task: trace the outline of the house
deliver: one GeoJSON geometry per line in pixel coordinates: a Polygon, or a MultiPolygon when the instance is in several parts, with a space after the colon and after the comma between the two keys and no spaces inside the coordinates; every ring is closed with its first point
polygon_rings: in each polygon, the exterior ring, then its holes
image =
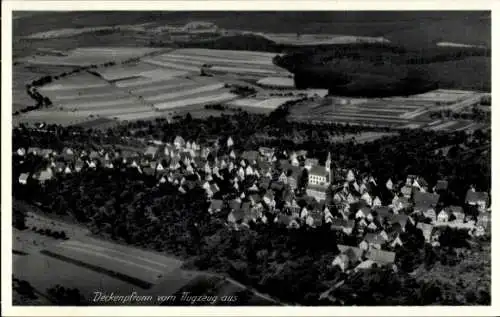
{"type": "Polygon", "coordinates": [[[55,172],[58,173],[63,173],[65,169],[66,166],[65,165],[63,162],[58,161],[53,164],[55,172]]]}
{"type": "Polygon", "coordinates": [[[51,149],[42,149],[39,153],[39,155],[45,158],[48,158],[55,152],[51,149]]]}
{"type": "Polygon", "coordinates": [[[393,189],[394,184],[393,183],[391,179],[389,178],[387,182],[386,183],[386,188],[390,191],[394,190],[393,189]]]}
{"type": "Polygon", "coordinates": [[[480,213],[477,217],[476,227],[477,226],[483,227],[486,231],[489,231],[491,228],[491,214],[488,212],[483,212],[485,213],[480,213]]]}
{"type": "Polygon", "coordinates": [[[370,216],[372,220],[373,218],[371,215],[371,210],[370,208],[365,206],[365,207],[360,208],[356,213],[355,216],[356,219],[366,218],[370,216]]]}
{"type": "Polygon", "coordinates": [[[420,222],[421,223],[418,223],[416,227],[422,231],[424,237],[426,242],[430,242],[431,240],[431,235],[434,227],[433,226],[433,225],[420,222]]]}
{"type": "Polygon", "coordinates": [[[290,156],[290,161],[292,166],[294,166],[298,167],[300,163],[298,159],[298,157],[296,153],[297,152],[293,152],[290,156]]]}
{"type": "Polygon", "coordinates": [[[53,178],[53,174],[51,169],[50,168],[46,168],[48,169],[42,171],[37,175],[36,179],[42,184],[49,180],[53,178]]]}
{"type": "Polygon", "coordinates": [[[437,216],[437,222],[448,222],[450,217],[449,213],[447,209],[444,209],[440,211],[437,216]]]}
{"type": "Polygon", "coordinates": [[[269,159],[274,155],[274,149],[266,147],[260,147],[259,150],[260,154],[265,157],[269,159]]]}
{"type": "Polygon", "coordinates": [[[335,258],[332,262],[332,266],[337,266],[344,272],[355,264],[361,257],[364,251],[358,248],[342,245],[337,245],[340,252],[335,258]]]}
{"type": "Polygon", "coordinates": [[[234,225],[239,223],[243,220],[244,216],[244,212],[241,209],[237,209],[230,212],[227,219],[228,223],[232,224],[234,225]]]}
{"type": "Polygon", "coordinates": [[[326,186],[316,185],[309,185],[307,189],[306,190],[306,194],[311,197],[318,201],[327,199],[326,198],[326,192],[327,188],[326,186]]]}
{"type": "Polygon", "coordinates": [[[85,165],[85,163],[80,159],[78,159],[75,164],[75,167],[74,168],[76,172],[80,172],[83,168],[85,165]]]}
{"type": "Polygon", "coordinates": [[[322,213],[318,212],[312,212],[307,216],[306,220],[306,224],[307,224],[311,227],[316,228],[322,226],[323,222],[323,217],[322,213]]]}
{"type": "Polygon", "coordinates": [[[406,185],[404,186],[400,189],[400,191],[403,195],[404,197],[409,199],[409,197],[410,199],[413,191],[411,186],[407,185],[406,185]]]}
{"type": "Polygon", "coordinates": [[[392,213],[390,208],[386,206],[381,206],[374,208],[375,216],[375,217],[379,223],[384,223],[384,221],[390,217],[394,213],[392,213]]]}
{"type": "Polygon", "coordinates": [[[414,222],[413,218],[409,217],[408,215],[402,214],[395,214],[390,217],[389,222],[392,224],[399,224],[403,232],[405,229],[408,223],[414,224],[414,222]]]}
{"type": "Polygon", "coordinates": [[[373,222],[372,222],[366,227],[372,231],[376,231],[378,228],[378,226],[373,222]]]}
{"type": "Polygon", "coordinates": [[[434,192],[436,193],[440,193],[447,190],[448,188],[448,181],[444,180],[438,180],[436,184],[433,189],[434,192]]]}
{"type": "Polygon", "coordinates": [[[368,204],[366,205],[372,206],[373,204],[373,200],[369,193],[367,192],[365,192],[361,195],[361,199],[365,201],[368,204]]]}
{"type": "Polygon", "coordinates": [[[411,205],[407,197],[396,197],[393,200],[391,205],[394,212],[397,213],[402,210],[409,208],[411,205]]]}
{"type": "Polygon", "coordinates": [[[392,248],[394,248],[398,246],[402,246],[403,244],[403,243],[401,239],[399,234],[397,234],[390,244],[392,248]]]}
{"type": "Polygon", "coordinates": [[[309,177],[308,179],[309,185],[314,185],[327,186],[329,183],[329,174],[327,168],[323,166],[316,165],[311,168],[309,172],[309,177]]]}
{"type": "Polygon", "coordinates": [[[372,261],[378,264],[379,265],[385,266],[386,265],[390,265],[394,264],[395,258],[395,253],[393,252],[374,249],[371,249],[367,251],[366,255],[367,259],[372,261]]]}
{"type": "Polygon", "coordinates": [[[18,180],[20,184],[26,185],[29,177],[29,174],[27,173],[24,173],[20,174],[20,175],[18,180]]]}
{"type": "Polygon", "coordinates": [[[223,205],[223,201],[221,200],[215,199],[217,200],[212,200],[210,205],[208,211],[210,214],[217,213],[221,211],[223,205]]]}
{"type": "Polygon", "coordinates": [[[274,222],[285,226],[288,228],[298,228],[301,226],[300,225],[294,217],[287,215],[283,214],[279,214],[275,219],[274,222]]]}
{"type": "Polygon", "coordinates": [[[186,143],[184,139],[180,136],[176,136],[176,137],[173,142],[176,149],[179,149],[184,147],[186,143]]]}
{"type": "Polygon", "coordinates": [[[373,248],[377,249],[381,249],[382,245],[386,242],[383,237],[379,234],[375,233],[367,233],[364,237],[362,241],[359,246],[362,249],[367,250],[373,248]]]}
{"type": "Polygon", "coordinates": [[[437,219],[436,211],[433,209],[428,209],[424,211],[423,214],[425,217],[431,219],[432,222],[435,222],[437,219]]]}
{"type": "Polygon", "coordinates": [[[158,148],[156,147],[150,146],[149,145],[144,153],[144,156],[149,157],[147,158],[153,159],[155,158],[158,152],[158,148]]]}
{"type": "Polygon", "coordinates": [[[413,196],[414,206],[414,210],[416,211],[423,212],[421,213],[426,212],[435,208],[439,200],[440,196],[439,194],[431,193],[426,192],[416,191],[413,196]]]}
{"type": "Polygon", "coordinates": [[[453,215],[455,219],[454,221],[457,223],[463,223],[465,219],[465,214],[463,208],[460,206],[450,206],[446,208],[449,214],[453,215]]]}
{"type": "Polygon", "coordinates": [[[310,158],[306,158],[304,163],[304,167],[309,170],[311,170],[311,169],[319,164],[319,160],[318,159],[310,158]]]}
{"type": "Polygon", "coordinates": [[[482,212],[486,211],[486,207],[488,206],[489,200],[488,193],[484,192],[476,192],[473,188],[468,190],[466,195],[465,202],[467,204],[471,206],[477,206],[478,210],[482,212]]]}
{"type": "Polygon", "coordinates": [[[38,155],[39,155],[41,151],[41,149],[37,147],[30,147],[27,152],[29,153],[27,154],[38,155]]]}
{"type": "Polygon", "coordinates": [[[226,143],[227,147],[230,148],[234,145],[234,142],[231,136],[229,136],[226,143]]]}

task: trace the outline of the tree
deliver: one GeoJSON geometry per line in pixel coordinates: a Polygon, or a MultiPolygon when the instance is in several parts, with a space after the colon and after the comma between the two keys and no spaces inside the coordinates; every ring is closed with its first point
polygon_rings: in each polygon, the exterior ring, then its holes
{"type": "Polygon", "coordinates": [[[309,178],[309,174],[307,169],[305,167],[302,171],[301,175],[300,175],[297,183],[297,187],[301,190],[306,189],[308,184],[309,178]]]}

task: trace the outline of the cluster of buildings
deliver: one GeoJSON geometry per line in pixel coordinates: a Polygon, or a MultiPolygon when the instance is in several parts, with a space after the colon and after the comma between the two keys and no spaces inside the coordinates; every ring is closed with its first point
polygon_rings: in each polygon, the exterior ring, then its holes
{"type": "Polygon", "coordinates": [[[473,187],[467,192],[463,206],[440,206],[440,195],[448,190],[448,183],[444,180],[439,181],[432,189],[425,180],[416,175],[409,175],[405,181],[395,182],[390,179],[379,185],[374,177],[351,169],[334,168],[329,154],[324,165],[320,164],[318,159],[307,157],[307,151],[281,152],[271,148],[262,147],[257,150],[237,151],[231,137],[226,138],[222,147],[218,141],[211,146],[202,146],[193,141],[186,141],[178,135],[172,143],[150,142],[144,152],[140,153],[134,151],[105,149],[92,150],[65,148],[59,153],[49,149],[21,148],[14,154],[22,158],[30,154],[45,157],[50,163],[46,168],[32,175],[24,173],[19,176],[19,183],[26,184],[30,176],[42,184],[59,174],[78,173],[85,169],[107,168],[134,169],[157,180],[158,184],[169,183],[177,187],[181,194],[197,186],[202,186],[209,200],[208,212],[214,216],[227,215],[227,224],[236,230],[255,225],[271,223],[292,229],[302,227],[317,228],[326,226],[342,235],[355,237],[356,245],[337,245],[341,253],[331,262],[343,270],[368,268],[374,264],[393,265],[395,258],[394,249],[404,244],[401,234],[411,225],[421,230],[427,243],[438,245],[439,228],[448,227],[467,229],[471,235],[484,235],[490,227],[489,197],[487,193],[475,191],[473,187]],[[479,216],[473,217],[463,210],[468,206],[472,206],[478,210],[479,216]]]}

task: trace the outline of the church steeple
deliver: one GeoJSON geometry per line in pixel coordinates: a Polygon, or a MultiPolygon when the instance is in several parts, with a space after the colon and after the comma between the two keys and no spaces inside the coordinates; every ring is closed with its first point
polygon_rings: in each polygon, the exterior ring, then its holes
{"type": "Polygon", "coordinates": [[[329,182],[332,183],[333,181],[333,173],[331,167],[332,162],[331,161],[331,154],[329,151],[328,154],[325,164],[326,171],[329,173],[329,182]]]}

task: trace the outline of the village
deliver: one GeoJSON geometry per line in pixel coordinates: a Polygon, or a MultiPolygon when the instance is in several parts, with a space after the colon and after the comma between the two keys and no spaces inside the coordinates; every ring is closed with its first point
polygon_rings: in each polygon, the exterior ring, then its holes
{"type": "Polygon", "coordinates": [[[13,158],[21,162],[29,155],[40,157],[49,162],[45,168],[33,173],[21,173],[18,179],[19,184],[24,185],[34,181],[41,186],[60,177],[101,168],[106,169],[135,170],[146,177],[154,178],[158,185],[169,183],[177,187],[180,196],[198,185],[204,189],[208,200],[208,213],[215,217],[227,213],[226,225],[235,230],[248,230],[260,224],[283,226],[292,230],[305,227],[311,230],[328,227],[355,242],[350,245],[337,244],[340,253],[332,261],[332,267],[336,266],[344,272],[357,271],[378,266],[390,266],[395,270],[396,249],[404,244],[399,235],[411,227],[422,231],[426,243],[439,248],[439,235],[446,227],[467,230],[471,237],[480,237],[489,233],[491,224],[488,193],[476,191],[472,183],[463,200],[463,205],[442,205],[439,197],[448,190],[448,181],[440,180],[432,187],[422,178],[417,175],[408,175],[406,179],[375,179],[372,175],[362,174],[353,169],[338,167],[331,160],[330,153],[326,159],[309,157],[306,151],[282,152],[266,147],[241,152],[235,149],[233,140],[230,136],[205,146],[178,136],[171,143],[149,140],[143,152],[127,150],[71,148],[67,147],[60,151],[33,147],[17,149],[13,158]],[[471,208],[477,210],[477,216],[465,212],[471,208]]]}

